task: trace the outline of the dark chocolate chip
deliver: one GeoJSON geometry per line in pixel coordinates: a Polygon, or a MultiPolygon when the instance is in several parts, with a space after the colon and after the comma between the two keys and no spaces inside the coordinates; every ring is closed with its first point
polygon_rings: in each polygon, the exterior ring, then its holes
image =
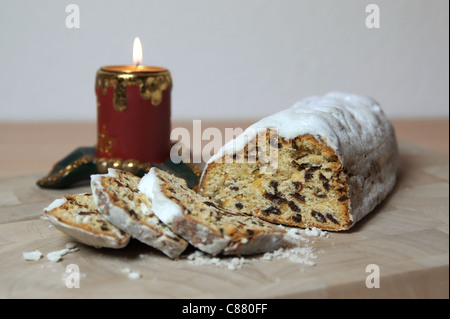
{"type": "Polygon", "coordinates": [[[315,192],[314,195],[319,198],[326,198],[327,196],[327,194],[323,193],[321,193],[315,192]]]}
{"type": "Polygon", "coordinates": [[[205,204],[212,207],[216,208],[220,208],[214,203],[209,201],[205,201],[204,204],[205,204]]]}
{"type": "Polygon", "coordinates": [[[293,184],[295,188],[296,192],[298,192],[302,191],[303,187],[303,184],[300,182],[293,182],[293,184]]]}
{"type": "Polygon", "coordinates": [[[326,213],[326,217],[332,222],[335,224],[339,225],[339,222],[335,219],[331,213],[326,213]]]}
{"type": "Polygon", "coordinates": [[[306,199],[305,200],[305,196],[297,193],[291,193],[290,195],[294,197],[297,201],[302,202],[304,203],[306,199]]]}
{"type": "Polygon", "coordinates": [[[130,212],[129,213],[130,217],[135,218],[137,220],[139,220],[139,218],[135,211],[132,209],[128,211],[130,212]]]}
{"type": "Polygon", "coordinates": [[[281,211],[276,207],[272,206],[268,208],[264,210],[263,209],[263,214],[266,215],[272,214],[279,215],[281,214],[281,211]]]}
{"type": "Polygon", "coordinates": [[[278,182],[273,180],[272,180],[269,185],[275,190],[275,193],[279,191],[277,189],[278,187],[278,182]]]}
{"type": "Polygon", "coordinates": [[[241,209],[243,208],[243,204],[241,203],[236,203],[235,206],[236,208],[241,209]]]}
{"type": "Polygon", "coordinates": [[[302,216],[300,214],[296,214],[292,216],[292,220],[295,222],[300,223],[302,220],[302,216]]]}
{"type": "Polygon", "coordinates": [[[119,199],[116,193],[113,193],[112,196],[112,198],[114,202],[118,202],[119,200],[119,199]]]}
{"type": "Polygon", "coordinates": [[[310,167],[307,171],[308,173],[312,173],[316,171],[322,167],[322,165],[318,165],[310,167]]]}
{"type": "Polygon", "coordinates": [[[78,211],[77,214],[80,215],[89,215],[97,213],[95,212],[90,211],[88,212],[78,211]]]}
{"type": "Polygon", "coordinates": [[[288,202],[287,201],[286,199],[279,196],[279,195],[267,193],[268,192],[264,192],[263,195],[263,197],[271,201],[276,204],[280,204],[288,202]]]}
{"type": "Polygon", "coordinates": [[[342,202],[348,200],[348,197],[347,196],[343,196],[339,198],[338,201],[342,202]]]}
{"type": "Polygon", "coordinates": [[[309,164],[305,163],[300,164],[298,163],[294,160],[293,159],[292,164],[294,164],[295,165],[297,170],[301,171],[306,169],[308,165],[309,164]]]}
{"type": "Polygon", "coordinates": [[[314,210],[311,213],[311,214],[318,222],[325,223],[326,221],[326,220],[322,213],[318,212],[314,210]]]}
{"type": "Polygon", "coordinates": [[[288,205],[290,208],[292,210],[296,212],[300,212],[301,211],[299,207],[292,201],[290,201],[289,200],[288,205]]]}

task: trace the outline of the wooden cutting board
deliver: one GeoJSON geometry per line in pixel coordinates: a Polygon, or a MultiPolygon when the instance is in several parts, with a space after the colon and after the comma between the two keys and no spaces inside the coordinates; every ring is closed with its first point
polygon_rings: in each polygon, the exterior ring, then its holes
{"type": "Polygon", "coordinates": [[[64,195],[91,191],[87,185],[64,190],[49,190],[37,188],[36,181],[45,174],[3,179],[0,182],[0,298],[449,298],[449,156],[401,142],[400,146],[402,163],[397,186],[390,196],[373,212],[349,231],[337,233],[327,232],[326,237],[303,235],[299,245],[308,252],[298,260],[282,259],[263,260],[259,258],[233,270],[217,265],[197,265],[186,257],[195,250],[188,251],[178,261],[171,260],[151,248],[133,240],[128,247],[118,250],[93,248],[79,244],[79,250],[65,255],[61,261],[53,262],[45,258],[46,253],[62,249],[72,240],[40,218],[42,209],[54,200],[64,195]],[[74,275],[68,271],[68,265],[77,265],[79,272],[79,288],[68,288],[67,279],[74,275]],[[42,251],[44,257],[38,261],[26,261],[21,254],[36,250],[42,251]],[[368,288],[367,284],[379,282],[379,288],[368,288]],[[137,279],[130,278],[130,273],[140,274],[137,279]],[[378,271],[379,281],[374,279],[378,271]]]}

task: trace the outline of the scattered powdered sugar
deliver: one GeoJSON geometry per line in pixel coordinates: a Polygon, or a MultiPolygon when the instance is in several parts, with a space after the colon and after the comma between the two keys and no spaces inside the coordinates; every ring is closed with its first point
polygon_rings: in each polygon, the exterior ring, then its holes
{"type": "Polygon", "coordinates": [[[278,249],[274,251],[265,253],[256,257],[215,257],[200,251],[196,251],[188,255],[187,259],[189,263],[197,265],[211,265],[226,268],[230,270],[234,270],[242,268],[243,265],[260,261],[265,261],[281,259],[285,259],[295,263],[303,264],[309,266],[315,266],[317,257],[315,250],[312,246],[316,241],[311,239],[311,237],[322,238],[328,238],[328,232],[315,228],[306,228],[304,229],[278,226],[286,231],[283,239],[278,249]]]}
{"type": "Polygon", "coordinates": [[[225,257],[221,258],[212,256],[201,251],[197,250],[187,256],[187,260],[191,263],[197,265],[211,265],[223,267],[233,270],[241,268],[245,264],[251,262],[251,260],[243,257],[225,257]]]}
{"type": "Polygon", "coordinates": [[[122,269],[122,272],[126,273],[130,279],[137,279],[141,278],[141,276],[140,272],[136,271],[131,271],[131,269],[127,267],[122,269]]]}
{"type": "Polygon", "coordinates": [[[302,230],[305,235],[309,236],[324,237],[328,237],[328,233],[325,231],[319,229],[315,227],[311,228],[307,228],[302,230]]]}
{"type": "Polygon", "coordinates": [[[313,266],[317,264],[312,260],[317,258],[312,247],[298,247],[284,248],[282,247],[272,252],[266,253],[259,259],[262,260],[285,259],[287,259],[293,262],[313,266]]]}

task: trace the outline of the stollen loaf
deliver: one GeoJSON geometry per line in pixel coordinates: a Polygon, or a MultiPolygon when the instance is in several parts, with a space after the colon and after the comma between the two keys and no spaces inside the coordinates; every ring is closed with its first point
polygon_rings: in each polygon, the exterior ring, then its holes
{"type": "Polygon", "coordinates": [[[396,182],[399,156],[394,128],[377,102],[370,97],[341,92],[332,92],[325,95],[306,98],[296,103],[291,107],[264,118],[247,128],[241,135],[227,143],[206,163],[199,184],[199,193],[224,207],[249,212],[267,221],[286,225],[302,227],[315,227],[326,230],[348,230],[369,213],[391,192],[396,182]]]}

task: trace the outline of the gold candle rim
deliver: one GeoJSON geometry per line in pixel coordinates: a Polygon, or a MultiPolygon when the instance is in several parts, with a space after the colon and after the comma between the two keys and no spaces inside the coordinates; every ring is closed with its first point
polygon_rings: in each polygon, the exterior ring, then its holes
{"type": "Polygon", "coordinates": [[[136,65],[111,65],[107,66],[104,66],[99,69],[106,72],[108,72],[120,74],[132,74],[136,73],[140,74],[151,73],[155,73],[168,72],[168,69],[163,67],[154,66],[136,65]]]}
{"type": "Polygon", "coordinates": [[[163,91],[172,87],[172,81],[169,69],[161,67],[132,65],[112,65],[100,67],[97,72],[95,88],[100,89],[104,96],[110,87],[114,88],[113,105],[115,110],[122,113],[127,107],[127,86],[138,86],[140,93],[143,100],[151,100],[152,105],[157,106],[161,104],[163,97],[163,91]]]}

